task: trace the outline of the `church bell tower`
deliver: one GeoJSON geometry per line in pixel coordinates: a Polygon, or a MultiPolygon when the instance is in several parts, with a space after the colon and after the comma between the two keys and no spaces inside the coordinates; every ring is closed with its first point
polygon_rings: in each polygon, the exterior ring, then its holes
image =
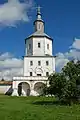
{"type": "Polygon", "coordinates": [[[42,19],[41,10],[40,12],[40,7],[38,7],[37,10],[37,15],[36,15],[37,17],[35,21],[34,22],[34,29],[35,27],[34,33],[29,36],[29,37],[25,39],[25,44],[26,48],[25,49],[26,53],[24,57],[24,76],[30,76],[30,75],[29,71],[32,70],[33,72],[32,71],[32,76],[36,76],[39,74],[36,72],[35,71],[37,71],[39,69],[41,70],[41,74],[40,72],[39,75],[42,76],[46,76],[48,74],[50,75],[53,71],[54,70],[55,72],[55,67],[54,60],[55,60],[52,54],[52,49],[53,49],[52,47],[53,39],[45,33],[44,28],[44,21],[42,19]],[[32,65],[30,65],[30,61],[32,61],[32,65]],[[37,63],[40,62],[40,65],[37,63]]]}
{"type": "Polygon", "coordinates": [[[41,95],[42,93],[42,89],[44,85],[48,85],[49,84],[48,80],[48,76],[52,73],[55,72],[55,57],[53,55],[52,51],[53,47],[52,49],[53,40],[50,36],[45,33],[45,26],[44,22],[42,18],[42,15],[40,9],[40,5],[37,9],[37,12],[36,19],[33,24],[34,24],[34,33],[33,33],[25,39],[25,54],[23,59],[24,63],[23,70],[23,76],[19,77],[14,77],[13,80],[13,96],[16,95],[16,96],[20,95],[27,96],[31,95],[34,96],[41,95]],[[21,87],[18,86],[20,85],[21,87]],[[19,92],[20,90],[20,94],[19,92]]]}

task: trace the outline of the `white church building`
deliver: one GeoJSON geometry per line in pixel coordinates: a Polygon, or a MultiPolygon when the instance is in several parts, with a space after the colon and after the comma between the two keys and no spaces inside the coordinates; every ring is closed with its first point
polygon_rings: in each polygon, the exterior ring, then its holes
{"type": "Polygon", "coordinates": [[[37,11],[37,15],[36,15],[37,17],[35,21],[34,22],[34,33],[30,35],[30,36],[25,39],[25,50],[24,61],[23,72],[23,76],[21,77],[13,77],[13,82],[12,86],[13,90],[12,96],[37,96],[42,94],[42,89],[44,86],[49,84],[48,79],[48,75],[49,75],[54,72],[55,72],[55,57],[54,57],[52,52],[53,46],[53,39],[45,33],[45,24],[43,20],[42,21],[42,16],[40,11],[40,7],[38,7],[37,11]]]}

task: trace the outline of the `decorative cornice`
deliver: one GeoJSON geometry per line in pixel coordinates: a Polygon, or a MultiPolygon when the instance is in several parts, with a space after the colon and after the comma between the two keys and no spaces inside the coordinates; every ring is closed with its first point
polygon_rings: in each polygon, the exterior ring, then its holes
{"type": "Polygon", "coordinates": [[[35,38],[36,36],[36,38],[41,37],[41,38],[45,37],[53,41],[53,38],[49,37],[46,35],[36,35],[32,34],[32,35],[26,38],[25,40],[25,44],[26,44],[26,40],[31,38],[35,38]]]}
{"type": "Polygon", "coordinates": [[[55,58],[57,56],[22,56],[23,58],[26,57],[45,57],[46,58],[51,57],[55,58]]]}

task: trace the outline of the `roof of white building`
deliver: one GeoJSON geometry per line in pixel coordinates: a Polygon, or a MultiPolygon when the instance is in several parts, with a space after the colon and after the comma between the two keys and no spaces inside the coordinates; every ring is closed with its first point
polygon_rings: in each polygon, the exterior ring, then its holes
{"type": "MultiPolygon", "coordinates": [[[[32,37],[46,37],[51,40],[53,40],[51,37],[41,30],[38,30],[36,31],[32,34],[25,39],[28,39],[32,37]]],[[[34,22],[34,26],[36,21],[41,21],[44,25],[44,22],[41,17],[42,17],[40,9],[42,7],[38,6],[37,9],[37,18],[34,22]]]]}
{"type": "Polygon", "coordinates": [[[52,40],[54,40],[52,38],[45,33],[41,33],[40,31],[37,31],[35,32],[26,38],[27,39],[33,37],[46,37],[52,40]]]}
{"type": "Polygon", "coordinates": [[[12,81],[0,81],[0,85],[12,85],[12,81]]]}

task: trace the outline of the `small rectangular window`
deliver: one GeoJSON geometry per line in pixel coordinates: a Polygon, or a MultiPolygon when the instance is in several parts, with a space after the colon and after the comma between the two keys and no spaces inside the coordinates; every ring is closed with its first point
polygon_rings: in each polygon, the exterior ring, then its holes
{"type": "Polygon", "coordinates": [[[38,48],[40,48],[40,43],[38,43],[38,48]]]}
{"type": "Polygon", "coordinates": [[[32,72],[30,72],[30,76],[32,76],[32,72]]]}
{"type": "Polygon", "coordinates": [[[49,44],[47,44],[47,49],[49,49],[49,44]]]}
{"type": "Polygon", "coordinates": [[[47,60],[46,63],[47,67],[49,64],[49,62],[47,60]]]}
{"type": "Polygon", "coordinates": [[[33,61],[30,61],[30,66],[34,65],[33,64],[33,61]]]}
{"type": "Polygon", "coordinates": [[[37,74],[37,76],[41,76],[41,74],[37,74]]]}
{"type": "Polygon", "coordinates": [[[49,76],[49,72],[46,72],[46,76],[49,76]]]}
{"type": "Polygon", "coordinates": [[[31,49],[31,44],[29,44],[29,49],[31,49]]]}
{"type": "Polygon", "coordinates": [[[38,61],[38,65],[40,66],[41,65],[41,61],[38,61]]]}

